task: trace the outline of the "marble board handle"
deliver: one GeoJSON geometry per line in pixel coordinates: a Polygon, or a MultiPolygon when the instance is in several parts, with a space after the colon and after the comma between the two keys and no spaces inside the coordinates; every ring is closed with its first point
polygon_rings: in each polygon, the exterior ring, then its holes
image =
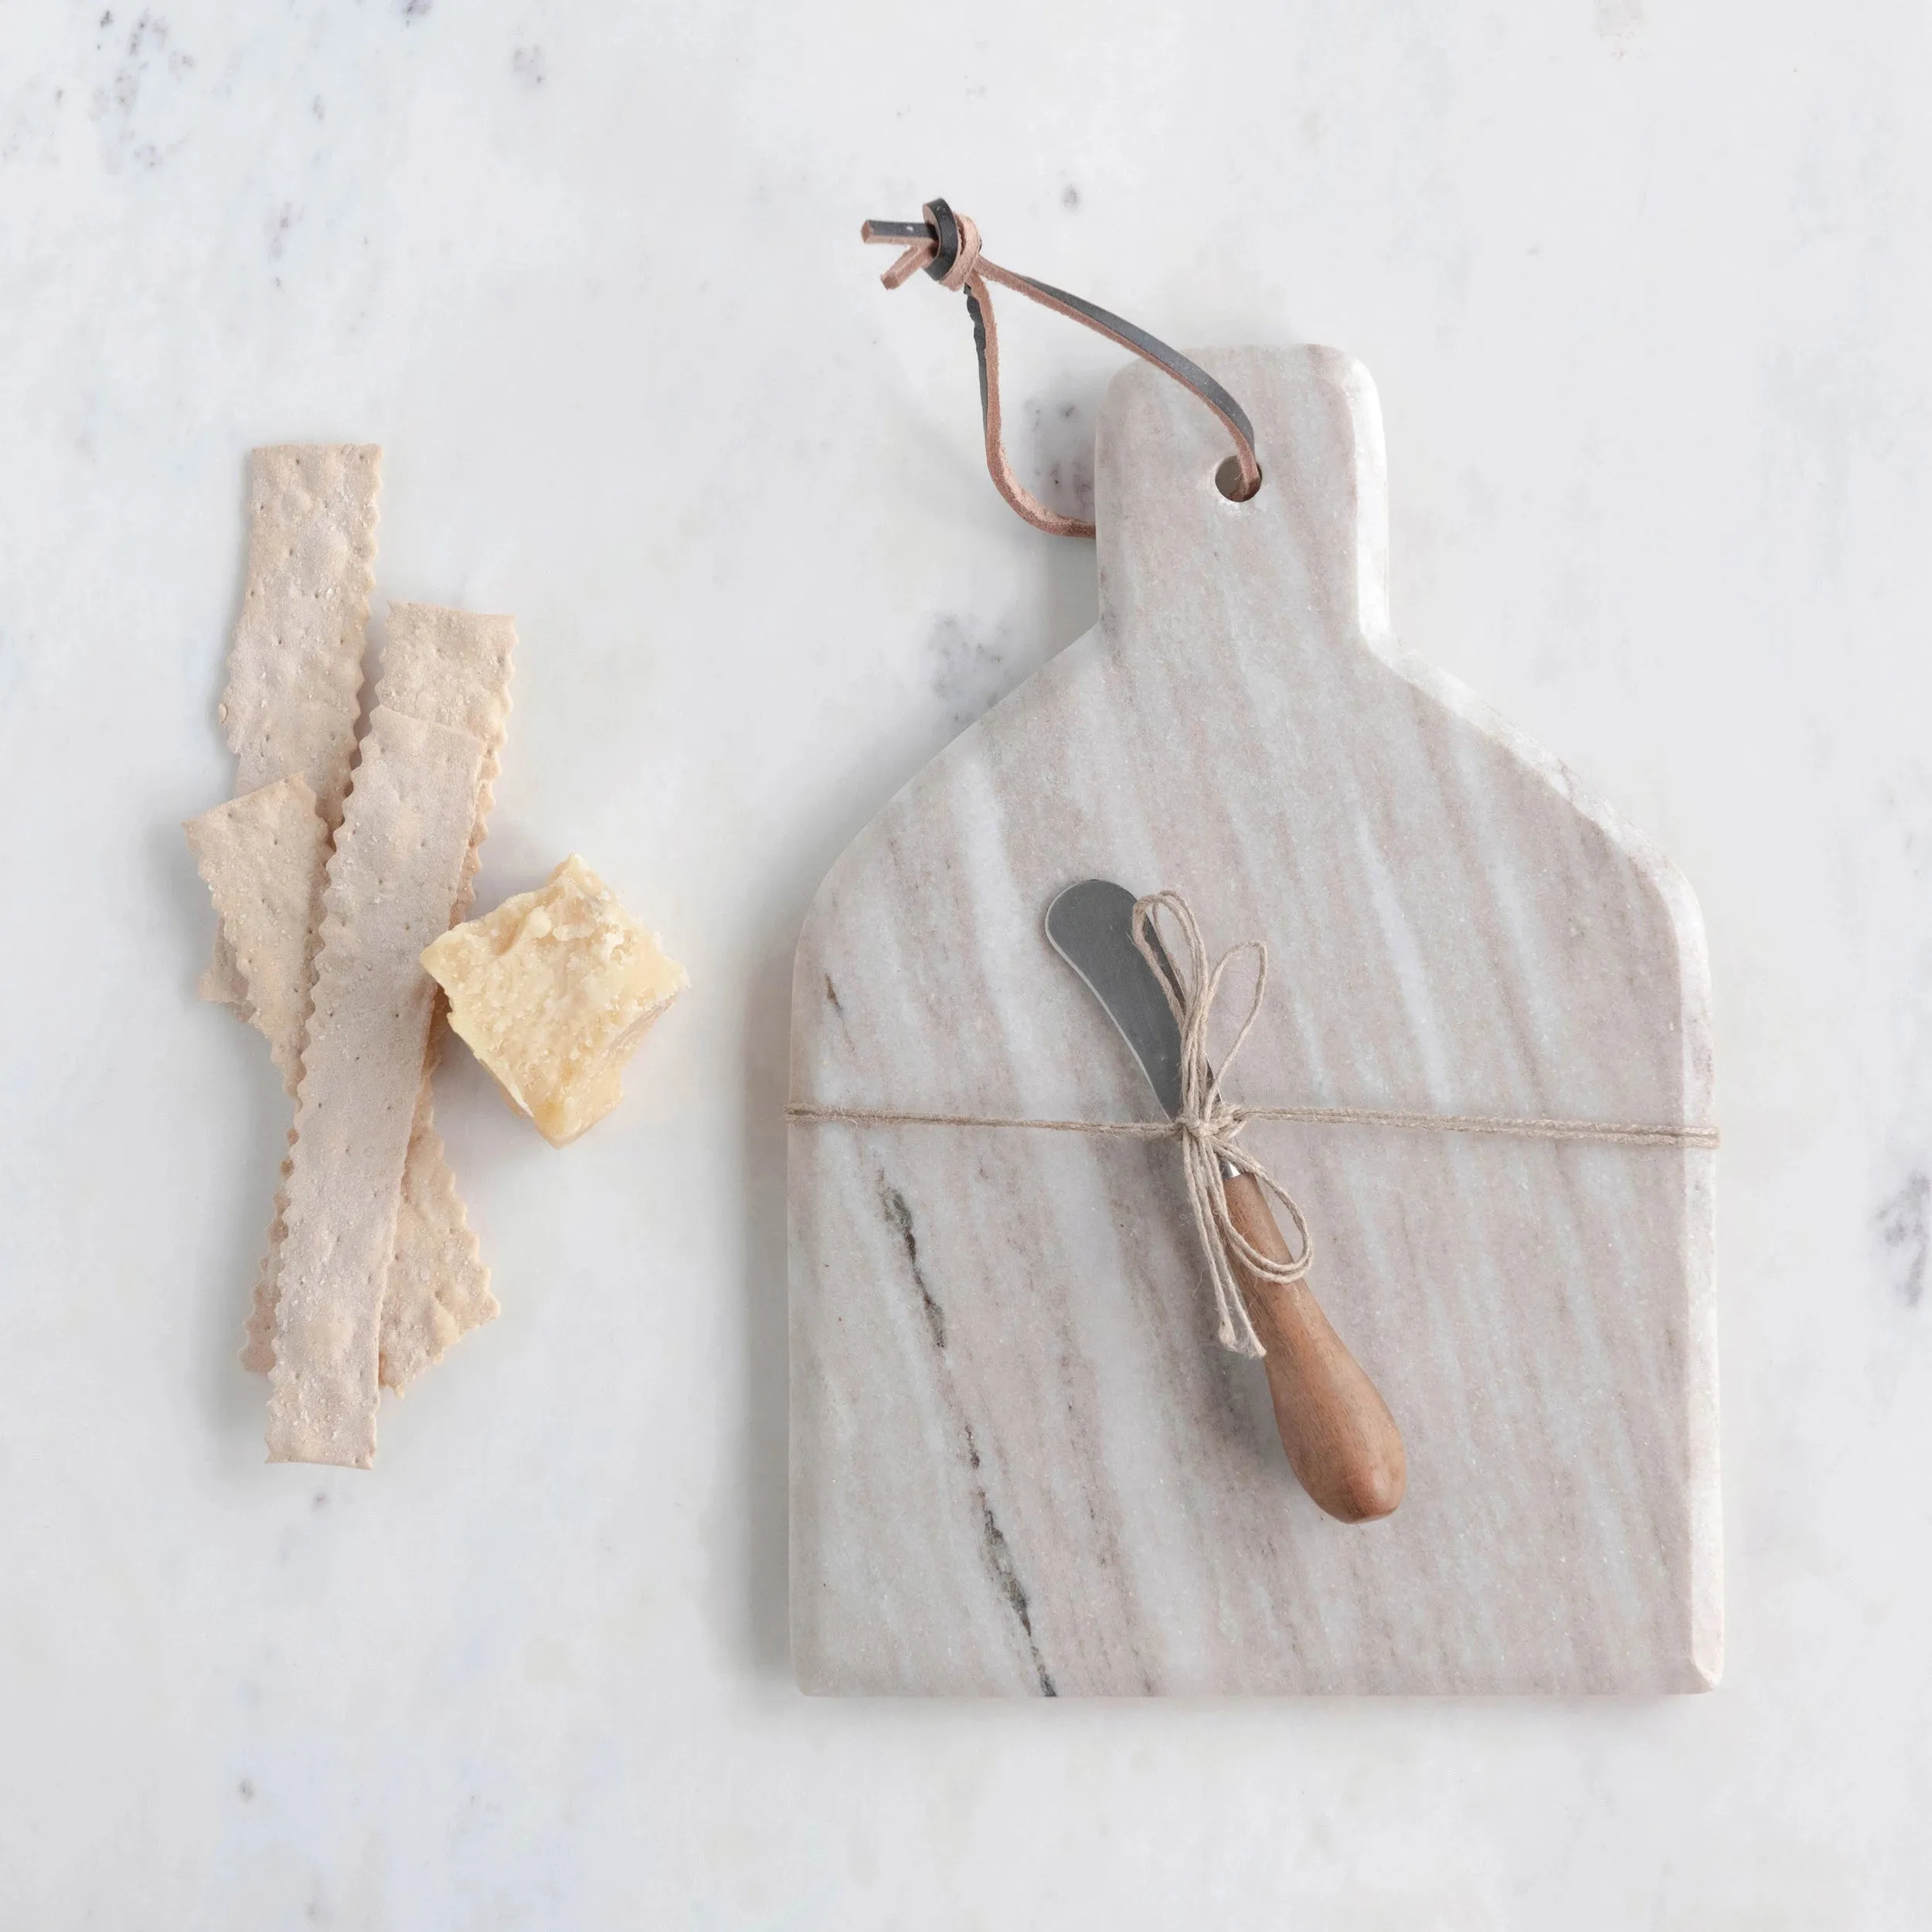
{"type": "MultiPolygon", "coordinates": [[[[1323,1510],[1345,1523],[1363,1522],[1387,1516],[1400,1504],[1406,1490],[1406,1456],[1400,1434],[1380,1394],[1338,1336],[1304,1281],[1284,1284],[1255,1277],[1231,1255],[1253,1324],[1266,1352],[1264,1361],[1280,1437],[1292,1468],[1311,1497],[1323,1510]]],[[[1264,1253],[1285,1260],[1292,1256],[1259,1183],[1245,1172],[1225,1177],[1223,1184],[1230,1219],[1250,1243],[1264,1253]]]]}

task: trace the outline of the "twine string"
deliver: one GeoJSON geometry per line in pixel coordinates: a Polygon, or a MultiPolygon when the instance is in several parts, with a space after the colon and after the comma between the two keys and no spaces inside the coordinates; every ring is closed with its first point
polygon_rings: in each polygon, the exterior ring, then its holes
{"type": "Polygon", "coordinates": [[[1182,895],[1168,889],[1138,900],[1133,910],[1132,940],[1163,988],[1181,1032],[1181,1111],[1162,1121],[1110,1121],[837,1107],[794,1100],[787,1114],[794,1122],[1020,1130],[1179,1142],[1192,1219],[1214,1291],[1219,1342],[1235,1353],[1259,1358],[1264,1352],[1246,1308],[1234,1263],[1257,1280],[1282,1288],[1305,1280],[1313,1258],[1314,1241],[1304,1213],[1286,1188],[1239,1143],[1244,1128],[1255,1121],[1465,1134],[1568,1142],[1716,1148],[1719,1134],[1713,1126],[1546,1117],[1458,1114],[1344,1107],[1250,1106],[1229,1101],[1222,1090],[1230,1069],[1247,1043],[1260,1011],[1268,977],[1267,946],[1253,939],[1233,946],[1212,965],[1198,923],[1182,895]],[[1264,1253],[1243,1236],[1230,1214],[1223,1177],[1226,1168],[1248,1175],[1281,1207],[1294,1229],[1296,1252],[1285,1260],[1264,1253]],[[1252,993],[1233,1040],[1216,1072],[1208,1056],[1209,1026],[1230,966],[1247,954],[1255,957],[1252,993]],[[1160,922],[1165,914],[1179,930],[1180,961],[1166,969],[1176,950],[1163,941],[1160,922]]]}
{"type": "Polygon", "coordinates": [[[1180,893],[1168,889],[1136,900],[1131,923],[1133,942],[1162,988],[1181,1033],[1181,1112],[1175,1117],[1192,1219],[1211,1277],[1220,1345],[1240,1355],[1258,1357],[1264,1353],[1234,1273],[1235,1260],[1253,1277],[1283,1287],[1305,1279],[1313,1257],[1313,1240],[1300,1206],[1264,1166],[1237,1147],[1246,1120],[1222,1096],[1222,1082],[1249,1039],[1265,995],[1268,968],[1267,948],[1260,940],[1245,940],[1229,949],[1210,968],[1206,944],[1191,909],[1180,893]],[[1236,1225],[1229,1209],[1223,1175],[1230,1168],[1249,1174],[1284,1210],[1295,1228],[1297,1253],[1279,1260],[1258,1250],[1236,1225]],[[1208,1056],[1208,1026],[1229,969],[1239,957],[1251,952],[1256,965],[1248,1007],[1217,1073],[1208,1056]],[[1174,951],[1161,943],[1159,920],[1165,913],[1179,927],[1184,957],[1171,973],[1163,968],[1174,951]]]}

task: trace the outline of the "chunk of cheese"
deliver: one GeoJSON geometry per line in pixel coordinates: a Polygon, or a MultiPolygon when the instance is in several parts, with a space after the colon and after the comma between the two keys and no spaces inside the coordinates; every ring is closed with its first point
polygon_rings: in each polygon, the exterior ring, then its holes
{"type": "Polygon", "coordinates": [[[655,935],[628,914],[581,858],[572,854],[540,889],[511,897],[486,916],[450,929],[422,952],[422,965],[448,995],[450,1022],[517,1106],[556,1146],[566,1145],[611,1111],[621,1098],[621,1068],[654,1020],[689,983],[683,968],[664,954],[655,935]]]}

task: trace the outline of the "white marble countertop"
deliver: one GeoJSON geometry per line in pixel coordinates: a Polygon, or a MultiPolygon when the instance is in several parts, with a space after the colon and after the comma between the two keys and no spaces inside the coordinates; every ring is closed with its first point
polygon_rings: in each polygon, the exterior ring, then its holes
{"type": "MultiPolygon", "coordinates": [[[[1917,1926],[1932,1912],[1932,1670],[1923,1629],[1932,1566],[1932,827],[1931,266],[1932,49],[1915,11],[1608,0],[1482,15],[1352,6],[719,9],[411,0],[260,9],[94,3],[0,20],[0,1924],[27,1927],[1338,1927],[1917,1926]],[[923,280],[888,298],[855,227],[940,192],[979,218],[995,258],[1094,297],[1182,344],[1319,339],[1359,354],[1379,381],[1391,462],[1396,624],[1662,841],[1698,888],[1709,929],[1717,1022],[1728,1672],[1716,1695],[1667,1702],[985,1706],[808,1702],[786,1660],[783,1088],[789,952],[815,881],[873,808],[957,728],[1091,621],[1091,553],[1023,529],[981,472],[965,318],[923,280]],[[287,1107],[260,1040],[192,995],[211,924],[178,824],[226,795],[231,768],[212,719],[242,565],[243,452],[256,442],[333,437],[387,447],[377,591],[518,614],[516,707],[480,890],[486,905],[580,849],[689,963],[695,989],[648,1045],[619,1114],[558,1154],[453,1056],[438,1110],[505,1310],[388,1414],[373,1475],[264,1466],[261,1387],[233,1362],[287,1107]]],[[[1053,321],[1014,315],[1007,337],[1023,465],[1071,495],[1110,355],[1053,321]]]]}

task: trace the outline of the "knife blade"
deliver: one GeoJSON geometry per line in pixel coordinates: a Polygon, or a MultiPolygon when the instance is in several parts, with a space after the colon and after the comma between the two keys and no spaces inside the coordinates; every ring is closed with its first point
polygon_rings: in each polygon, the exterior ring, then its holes
{"type": "MultiPolygon", "coordinates": [[[[1182,1046],[1178,1022],[1160,981],[1134,943],[1132,926],[1135,896],[1114,882],[1091,878],[1064,889],[1050,902],[1045,920],[1049,941],[1092,991],[1127,1043],[1164,1111],[1172,1118],[1182,1112],[1182,1046]]],[[[1151,929],[1150,936],[1171,981],[1178,988],[1178,980],[1151,929]]]]}
{"type": "MultiPolygon", "coordinates": [[[[1279,1435],[1292,1467],[1316,1504],[1344,1522],[1364,1522],[1388,1515],[1398,1506],[1406,1490],[1406,1455],[1400,1434],[1381,1396],[1329,1324],[1305,1280],[1283,1284],[1256,1275],[1231,1247],[1228,1254],[1264,1349],[1264,1360],[1279,1435]]],[[[1048,941],[1087,985],[1124,1039],[1166,1114],[1175,1118],[1182,1111],[1181,1032],[1160,975],[1179,993],[1179,978],[1151,925],[1146,933],[1159,971],[1135,947],[1132,927],[1135,895],[1114,881],[1090,878],[1063,889],[1049,903],[1044,923],[1048,941]]],[[[1253,1248],[1284,1261],[1291,1257],[1260,1182],[1226,1156],[1220,1162],[1223,1189],[1230,1219],[1253,1248]]]]}

